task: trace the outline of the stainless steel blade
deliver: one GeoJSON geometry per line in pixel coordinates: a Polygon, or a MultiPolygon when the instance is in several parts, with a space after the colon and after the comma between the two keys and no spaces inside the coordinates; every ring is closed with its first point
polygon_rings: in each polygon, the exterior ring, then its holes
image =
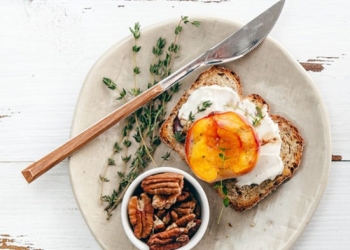
{"type": "Polygon", "coordinates": [[[274,26],[278,19],[284,6],[285,0],[281,0],[255,18],[240,29],[228,37],[218,44],[175,72],[171,75],[158,83],[165,90],[180,80],[199,67],[207,65],[214,65],[228,62],[239,59],[247,54],[260,45],[270,32],[274,26]]]}
{"type": "Polygon", "coordinates": [[[223,63],[235,60],[240,58],[252,51],[254,49],[265,39],[272,29],[277,21],[284,6],[285,0],[281,0],[272,6],[233,34],[211,49],[205,53],[206,57],[205,63],[206,65],[223,63]]]}

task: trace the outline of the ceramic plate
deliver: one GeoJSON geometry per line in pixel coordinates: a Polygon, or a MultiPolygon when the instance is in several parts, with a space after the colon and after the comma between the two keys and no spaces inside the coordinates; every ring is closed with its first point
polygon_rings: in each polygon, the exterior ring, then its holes
{"type": "MultiPolygon", "coordinates": [[[[195,249],[285,249],[291,247],[302,232],[314,213],[323,194],[327,180],[331,157],[329,124],[324,105],[317,88],[300,64],[280,45],[269,37],[263,44],[247,56],[239,60],[225,65],[240,76],[244,95],[255,93],[260,95],[270,104],[271,112],[284,116],[298,127],[305,140],[305,147],[300,169],[291,180],[284,184],[273,193],[252,209],[243,213],[238,213],[228,208],[224,212],[219,226],[217,221],[223,202],[206,183],[201,182],[209,198],[211,210],[211,217],[208,229],[202,240],[195,249]]],[[[131,249],[132,245],[125,234],[121,224],[120,207],[116,209],[111,219],[107,222],[104,207],[99,201],[100,191],[99,176],[102,172],[107,158],[111,155],[114,142],[118,140],[122,125],[118,124],[97,138],[71,157],[69,163],[71,182],[77,202],[89,228],[103,249],[131,249]]],[[[87,76],[81,91],[77,105],[71,132],[72,136],[83,130],[118,107],[121,103],[116,100],[117,93],[106,88],[102,82],[102,77],[108,77],[114,80],[120,88],[131,88],[133,81],[131,48],[134,40],[130,37],[118,43],[105,53],[96,63],[87,76]]],[[[180,38],[181,50],[180,55],[174,62],[174,69],[178,68],[225,38],[240,26],[228,20],[198,18],[202,23],[200,28],[186,26],[180,38]]],[[[172,41],[174,28],[178,22],[178,18],[143,30],[139,44],[143,47],[138,55],[138,64],[142,71],[138,82],[144,86],[149,78],[148,70],[152,56],[151,49],[160,35],[172,41]]],[[[203,69],[199,69],[182,81],[181,91],[173,99],[169,106],[169,112],[182,93],[195,79],[203,69]]],[[[111,181],[104,188],[104,193],[108,195],[117,184],[117,176],[118,166],[109,168],[107,175],[111,181]]],[[[166,165],[191,172],[185,163],[174,155],[166,165]]],[[[169,148],[162,144],[155,157],[158,157],[169,148]]]]}

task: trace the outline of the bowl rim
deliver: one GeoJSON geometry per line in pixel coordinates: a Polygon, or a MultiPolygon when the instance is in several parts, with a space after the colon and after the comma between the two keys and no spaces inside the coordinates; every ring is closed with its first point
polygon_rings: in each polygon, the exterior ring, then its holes
{"type": "Polygon", "coordinates": [[[188,243],[184,246],[178,249],[183,250],[191,249],[201,240],[207,229],[209,223],[210,211],[208,199],[206,194],[203,188],[199,182],[192,176],[188,173],[183,170],[173,167],[169,167],[165,166],[163,167],[158,167],[147,170],[140,175],[131,183],[129,187],[125,193],[122,203],[121,209],[121,213],[122,225],[126,234],[129,239],[138,249],[143,250],[148,250],[149,246],[147,244],[136,238],[130,225],[129,220],[127,214],[127,208],[128,202],[134,191],[144,178],[151,175],[167,172],[178,173],[184,175],[184,177],[194,188],[197,192],[199,200],[201,207],[201,224],[198,230],[188,243]]]}

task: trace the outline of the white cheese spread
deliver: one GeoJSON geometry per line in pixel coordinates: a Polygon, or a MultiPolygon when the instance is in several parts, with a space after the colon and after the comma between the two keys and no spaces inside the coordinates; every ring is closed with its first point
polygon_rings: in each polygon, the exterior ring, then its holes
{"type": "Polygon", "coordinates": [[[183,104],[179,111],[178,115],[181,125],[186,125],[190,115],[195,115],[195,121],[215,111],[233,111],[243,116],[248,122],[254,126],[260,142],[260,148],[258,160],[254,169],[250,172],[242,176],[236,178],[238,187],[239,186],[254,184],[259,184],[268,179],[273,179],[282,173],[283,169],[283,163],[280,157],[280,152],[282,140],[281,139],[278,126],[271,118],[268,113],[266,104],[261,110],[261,114],[263,117],[257,124],[253,124],[258,114],[258,112],[254,103],[247,99],[241,100],[237,93],[229,87],[223,87],[216,85],[205,86],[193,91],[189,97],[186,103],[183,104]],[[200,107],[205,101],[209,101],[213,104],[202,112],[197,113],[197,107],[200,107]]]}

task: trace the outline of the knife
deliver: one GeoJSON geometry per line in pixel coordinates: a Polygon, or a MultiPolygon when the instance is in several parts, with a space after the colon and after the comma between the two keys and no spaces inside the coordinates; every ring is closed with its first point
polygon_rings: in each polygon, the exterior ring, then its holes
{"type": "Polygon", "coordinates": [[[142,93],[133,99],[123,105],[110,114],[94,124],[59,147],[47,155],[32,164],[23,170],[22,174],[29,184],[38,177],[69,156],[86,144],[141,107],[171,87],[175,83],[184,78],[192,72],[197,69],[204,66],[220,64],[236,60],[244,56],[260,45],[270,32],[274,26],[284,6],[285,0],[280,0],[264,12],[237,31],[212,48],[207,51],[160,82],[142,93]]]}

